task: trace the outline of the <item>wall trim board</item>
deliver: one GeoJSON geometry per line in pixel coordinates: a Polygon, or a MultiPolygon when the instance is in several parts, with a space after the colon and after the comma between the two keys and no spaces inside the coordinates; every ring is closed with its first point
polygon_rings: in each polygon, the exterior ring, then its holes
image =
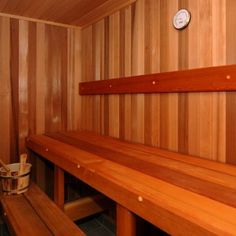
{"type": "Polygon", "coordinates": [[[178,71],[152,74],[146,75],[126,77],[122,78],[105,80],[88,82],[83,82],[79,84],[79,94],[82,95],[114,94],[148,93],[164,93],[197,92],[229,91],[236,91],[236,65],[225,65],[227,66],[222,66],[202,68],[178,71]]]}
{"type": "Polygon", "coordinates": [[[48,24],[48,25],[52,25],[66,28],[70,28],[81,29],[81,27],[76,25],[72,25],[60,23],[44,20],[38,19],[27,17],[16,15],[4,13],[0,12],[0,17],[7,17],[20,20],[24,20],[32,22],[48,24]]]}

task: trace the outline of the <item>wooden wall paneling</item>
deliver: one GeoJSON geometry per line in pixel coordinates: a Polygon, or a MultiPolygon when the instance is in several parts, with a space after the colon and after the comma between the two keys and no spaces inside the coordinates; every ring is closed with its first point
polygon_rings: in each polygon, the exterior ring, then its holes
{"type": "Polygon", "coordinates": [[[35,134],[36,132],[36,66],[37,68],[36,63],[37,33],[37,28],[36,23],[32,22],[29,22],[28,25],[28,53],[28,103],[28,107],[29,105],[28,112],[28,123],[29,121],[28,130],[28,134],[35,134]]]}
{"type": "MultiPolygon", "coordinates": [[[[225,115],[224,100],[224,93],[213,93],[209,94],[188,94],[187,104],[189,116],[187,117],[188,131],[187,135],[189,144],[186,143],[184,146],[188,145],[189,153],[200,156],[223,161],[225,160],[225,147],[224,128],[225,123],[224,120],[225,115]],[[222,145],[218,145],[219,141],[222,145]]],[[[212,5],[211,1],[206,2],[198,1],[189,1],[189,7],[191,12],[194,17],[192,17],[191,25],[188,27],[189,35],[189,52],[188,54],[189,68],[206,66],[209,65],[220,65],[225,64],[225,52],[224,54],[225,46],[224,38],[225,26],[225,22],[224,18],[225,14],[224,1],[218,2],[212,5]],[[195,36],[199,30],[198,37],[195,36]],[[208,33],[208,37],[203,36],[208,33]],[[204,52],[207,54],[205,58],[204,52]]],[[[180,59],[183,60],[184,56],[180,56],[180,59]]],[[[179,120],[183,123],[183,118],[179,120]]],[[[182,151],[187,152],[187,149],[182,151]]]]}
{"type": "MultiPolygon", "coordinates": [[[[120,35],[121,41],[123,37],[123,49],[122,47],[119,49],[124,50],[123,52],[124,60],[123,58],[124,63],[123,68],[123,72],[125,76],[130,76],[132,72],[132,20],[132,8],[134,7],[134,4],[124,9],[123,10],[123,18],[124,16],[123,22],[124,26],[123,31],[124,31],[124,35],[120,35]]],[[[132,134],[132,119],[131,108],[132,96],[130,95],[124,95],[123,102],[123,109],[124,115],[123,113],[124,119],[124,129],[123,133],[125,141],[126,140],[131,140],[132,134]]],[[[122,126],[122,124],[119,125],[122,126]]],[[[120,129],[122,129],[121,126],[120,129]]]]}
{"type": "MultiPolygon", "coordinates": [[[[95,80],[94,79],[93,55],[93,34],[92,26],[89,27],[83,30],[82,43],[82,48],[84,49],[82,52],[82,58],[86,58],[87,59],[83,61],[82,72],[82,77],[83,81],[95,80]]],[[[88,96],[81,98],[81,112],[82,110],[81,125],[82,129],[92,130],[93,128],[93,98],[88,96]]]]}
{"type": "Polygon", "coordinates": [[[40,134],[44,133],[45,129],[46,105],[46,93],[45,95],[46,87],[46,59],[45,52],[47,49],[46,39],[45,32],[45,24],[39,23],[37,23],[36,28],[36,36],[37,40],[36,49],[36,64],[37,62],[36,71],[36,133],[40,134]]]}
{"type": "Polygon", "coordinates": [[[19,106],[18,102],[19,92],[19,79],[18,81],[19,73],[19,21],[15,19],[11,19],[10,22],[10,49],[11,47],[10,56],[10,75],[11,97],[11,127],[10,152],[11,150],[10,158],[10,162],[15,162],[18,160],[19,152],[19,122],[18,124],[19,118],[19,106]]]}
{"type": "Polygon", "coordinates": [[[68,97],[67,104],[67,129],[70,130],[76,130],[81,128],[79,125],[79,121],[82,114],[81,111],[81,100],[78,94],[77,84],[81,81],[81,30],[79,29],[68,29],[68,47],[67,66],[68,70],[67,79],[67,89],[68,89],[67,93],[68,97]]]}
{"type": "MultiPolygon", "coordinates": [[[[231,93],[227,93],[226,98],[226,162],[229,163],[236,164],[236,155],[235,157],[236,149],[235,141],[236,139],[236,122],[235,124],[236,116],[236,93],[234,92],[229,92],[231,93]]],[[[229,64],[236,63],[236,46],[235,42],[236,34],[234,30],[236,26],[236,19],[235,15],[236,7],[236,2],[232,0],[227,0],[226,3],[226,46],[227,44],[226,53],[226,63],[229,64]]]]}
{"type": "MultiPolygon", "coordinates": [[[[200,130],[199,128],[201,114],[200,116],[200,109],[199,105],[200,95],[199,93],[193,93],[188,95],[188,153],[192,155],[200,156],[200,130]]],[[[194,16],[191,20],[191,24],[188,29],[189,33],[188,32],[188,37],[189,41],[188,42],[188,64],[189,68],[194,68],[198,67],[199,60],[198,37],[196,37],[196,31],[199,36],[198,30],[199,32],[199,23],[198,25],[199,17],[199,1],[190,1],[188,2],[189,6],[190,11],[191,9],[191,14],[194,16]]]]}
{"type": "MultiPolygon", "coordinates": [[[[28,135],[29,125],[29,110],[28,97],[29,99],[28,93],[29,89],[28,84],[28,79],[29,81],[28,74],[29,60],[28,56],[29,52],[29,46],[28,48],[29,43],[28,30],[29,30],[28,26],[28,22],[23,20],[19,20],[19,74],[19,99],[19,118],[18,122],[19,128],[19,154],[23,153],[26,151],[25,146],[25,139],[28,135]]],[[[35,78],[31,78],[32,80],[35,78]]]]}
{"type": "MultiPolygon", "coordinates": [[[[104,21],[102,20],[93,26],[93,47],[94,57],[93,55],[94,63],[93,61],[95,73],[94,76],[94,80],[99,80],[103,78],[104,78],[104,21]]],[[[94,126],[93,130],[98,133],[101,133],[101,129],[103,122],[102,117],[103,111],[101,110],[102,104],[101,106],[102,101],[102,97],[99,95],[93,97],[94,101],[94,106],[93,111],[94,109],[93,120],[93,126],[94,126]]]]}
{"type": "MultiPolygon", "coordinates": [[[[149,47],[150,67],[150,71],[151,73],[160,72],[160,59],[161,61],[160,54],[160,20],[161,22],[160,15],[161,8],[160,5],[160,1],[151,0],[149,4],[149,7],[145,10],[150,12],[150,43],[149,47]],[[159,27],[156,27],[158,23],[159,27]]],[[[149,143],[153,146],[160,146],[160,94],[152,94],[151,97],[150,105],[149,105],[151,109],[151,132],[148,133],[153,135],[147,135],[152,138],[150,139],[151,143],[149,143]]]]}
{"type": "MultiPolygon", "coordinates": [[[[109,53],[109,16],[108,16],[103,19],[104,26],[104,31],[103,33],[104,37],[103,44],[103,48],[104,54],[103,55],[104,57],[102,61],[103,75],[102,79],[109,79],[109,60],[110,62],[109,53]]],[[[101,97],[101,109],[102,107],[101,114],[101,122],[102,120],[101,129],[101,133],[105,135],[109,135],[109,96],[105,95],[101,97]]]]}
{"type": "MultiPolygon", "coordinates": [[[[160,1],[146,0],[145,5],[145,74],[157,73],[160,72],[160,53],[159,55],[160,49],[160,1]]],[[[150,95],[145,95],[145,135],[144,133],[145,139],[145,143],[149,145],[156,146],[160,146],[160,94],[152,94],[150,95]]]]}
{"type": "Polygon", "coordinates": [[[46,103],[47,101],[46,112],[46,120],[45,127],[46,131],[50,132],[57,131],[62,129],[66,130],[66,126],[67,122],[66,119],[67,89],[66,79],[67,67],[67,30],[63,28],[51,26],[47,25],[45,29],[45,33],[47,45],[46,68],[47,82],[46,103]]]}
{"type": "Polygon", "coordinates": [[[0,84],[1,82],[0,91],[0,114],[2,114],[0,117],[0,136],[2,137],[0,140],[0,156],[4,162],[8,163],[10,160],[10,138],[11,132],[10,128],[11,124],[11,101],[10,78],[10,20],[4,17],[0,17],[0,84]]]}
{"type": "Polygon", "coordinates": [[[67,111],[68,105],[68,97],[72,96],[72,94],[68,94],[68,63],[67,65],[68,59],[68,29],[60,27],[61,35],[58,37],[60,40],[61,45],[60,46],[61,54],[60,65],[58,69],[59,70],[61,70],[61,80],[60,84],[61,88],[60,87],[61,99],[60,103],[61,109],[61,125],[60,130],[68,130],[68,119],[67,121],[68,115],[68,109],[67,111]]]}
{"type": "MultiPolygon", "coordinates": [[[[132,21],[131,16],[132,6],[128,6],[130,7],[125,8],[120,11],[119,34],[120,40],[119,38],[120,43],[119,52],[120,56],[119,57],[119,63],[120,67],[119,72],[120,76],[127,76],[131,75],[131,57],[132,53],[131,52],[132,46],[131,48],[132,42],[131,44],[132,38],[132,21]]],[[[127,140],[131,140],[131,123],[132,125],[131,118],[131,95],[127,94],[129,95],[120,95],[119,98],[119,138],[127,140]]]]}
{"type": "MultiPolygon", "coordinates": [[[[219,0],[212,5],[212,19],[213,35],[212,40],[213,38],[212,47],[213,48],[212,55],[213,59],[212,64],[215,65],[226,65],[226,0],[221,1],[219,0]]],[[[215,118],[215,125],[214,130],[216,139],[215,140],[215,147],[214,154],[216,158],[215,159],[222,162],[226,162],[226,95],[225,91],[220,93],[217,93],[213,96],[216,96],[216,104],[215,106],[217,110],[217,115],[215,118]]]]}
{"type": "MultiPolygon", "coordinates": [[[[132,12],[133,16],[133,26],[132,49],[132,75],[139,75],[144,74],[145,66],[144,62],[145,48],[145,0],[139,0],[135,5],[132,12]]],[[[131,102],[132,126],[132,141],[144,143],[144,94],[139,94],[137,95],[132,95],[131,102]]]]}
{"type": "MultiPolygon", "coordinates": [[[[178,97],[178,109],[179,107],[178,114],[178,151],[182,153],[188,153],[188,107],[189,109],[188,102],[188,98],[189,94],[187,93],[180,93],[178,97]]],[[[178,45],[179,49],[178,60],[178,64],[179,70],[184,70],[189,68],[188,61],[189,61],[188,54],[189,28],[188,26],[185,30],[179,31],[178,36],[178,45]]],[[[179,2],[179,6],[180,10],[182,8],[189,9],[188,2],[188,0],[180,0],[179,2]]]]}
{"type": "MultiPolygon", "coordinates": [[[[199,63],[198,67],[203,67],[212,65],[212,4],[210,0],[204,1],[200,0],[199,3],[199,34],[203,37],[199,37],[199,63]]],[[[213,123],[212,124],[214,114],[213,113],[214,106],[215,104],[213,100],[213,94],[201,93],[200,96],[200,112],[201,116],[200,121],[200,156],[210,158],[212,158],[212,154],[211,151],[213,143],[213,131],[212,127],[213,123]]]]}
{"type": "MultiPolygon", "coordinates": [[[[36,46],[36,59],[35,57],[36,63],[36,91],[35,95],[36,105],[35,103],[36,109],[36,121],[35,119],[36,132],[37,134],[41,134],[45,132],[46,121],[45,116],[46,118],[46,105],[47,107],[46,98],[47,79],[46,74],[46,57],[45,53],[48,49],[47,42],[46,44],[46,39],[45,24],[41,23],[37,23],[36,26],[36,37],[37,41],[36,46]]],[[[45,164],[42,159],[38,158],[35,159],[36,164],[35,175],[35,179],[38,185],[44,190],[46,190],[46,173],[45,164]]]]}
{"type": "MultiPolygon", "coordinates": [[[[212,158],[211,154],[212,142],[212,133],[211,124],[209,125],[213,118],[212,110],[213,100],[212,94],[205,94],[189,94],[189,116],[188,120],[189,130],[188,136],[189,136],[189,154],[210,158],[212,158]]],[[[212,15],[210,2],[196,1],[194,2],[190,1],[189,6],[195,18],[192,19],[192,24],[189,28],[189,68],[198,67],[202,67],[212,65],[212,30],[211,26],[212,22],[211,19],[212,15]],[[196,39],[196,31],[199,35],[196,39]]]]}
{"type": "MultiPolygon", "coordinates": [[[[67,95],[68,93],[67,102],[67,128],[68,130],[72,130],[76,125],[75,119],[78,119],[77,115],[76,117],[74,106],[75,108],[75,102],[74,97],[75,99],[75,94],[74,89],[75,91],[76,86],[75,82],[79,82],[80,77],[78,76],[74,81],[75,75],[75,57],[76,53],[75,46],[75,31],[72,29],[68,29],[67,32],[68,37],[67,46],[68,50],[67,59],[67,69],[68,67],[67,74],[67,95]]],[[[77,110],[80,111],[80,107],[77,103],[77,110]]]]}
{"type": "MultiPolygon", "coordinates": [[[[120,13],[118,12],[108,17],[110,18],[109,19],[109,78],[119,77],[120,75],[120,65],[119,61],[120,53],[120,13]]],[[[119,111],[119,106],[120,100],[119,95],[110,95],[109,98],[109,135],[115,137],[119,137],[119,119],[120,118],[119,111]]]]}
{"type": "MultiPolygon", "coordinates": [[[[160,66],[160,72],[178,70],[178,35],[177,31],[173,29],[172,23],[171,21],[172,17],[178,8],[178,0],[173,0],[171,1],[162,1],[160,6],[161,10],[160,15],[161,19],[160,24],[161,25],[160,30],[161,39],[160,48],[160,59],[161,57],[160,66]]],[[[178,149],[178,94],[165,94],[160,96],[160,108],[161,116],[160,127],[161,125],[160,134],[161,138],[160,147],[175,151],[179,150],[178,149]]]]}
{"type": "MultiPolygon", "coordinates": [[[[236,5],[233,0],[214,0],[203,1],[177,0],[165,1],[139,0],[131,6],[118,12],[120,16],[119,42],[120,48],[118,61],[120,65],[119,74],[125,76],[194,68],[231,64],[235,64],[235,33],[233,29],[236,23],[235,14],[236,5]],[[182,31],[175,30],[172,25],[172,16],[181,7],[189,9],[192,15],[189,27],[182,31]]],[[[236,152],[234,143],[236,130],[234,122],[235,118],[234,109],[235,93],[227,92],[217,93],[201,93],[150,95],[120,95],[119,110],[120,114],[119,127],[119,138],[140,142],[207,158],[224,162],[235,163],[234,153],[236,152]]],[[[104,59],[102,67],[104,71],[104,79],[109,77],[110,65],[109,58],[115,50],[111,44],[110,20],[107,16],[104,20],[104,45],[103,49],[104,59]]],[[[101,96],[101,116],[102,123],[101,127],[102,133],[110,134],[105,132],[107,121],[112,119],[108,110],[110,101],[108,96],[101,96]]],[[[97,57],[90,68],[100,65],[97,57]]],[[[91,76],[86,76],[93,72],[84,73],[88,81],[93,80],[91,76]]],[[[92,55],[86,52],[87,48],[83,48],[84,55],[92,55]]],[[[88,29],[84,28],[83,34],[88,29]]],[[[89,62],[83,62],[84,66],[89,62]]],[[[102,32],[102,29],[97,30],[102,32]]]]}
{"type": "MultiPolygon", "coordinates": [[[[127,9],[122,9],[120,12],[119,34],[120,38],[120,53],[119,60],[120,68],[119,72],[120,76],[124,76],[125,72],[125,44],[126,46],[125,39],[125,29],[126,31],[125,22],[125,10],[127,9]]],[[[120,99],[119,104],[119,138],[124,140],[125,138],[125,97],[124,95],[120,95],[119,98],[120,99]]]]}

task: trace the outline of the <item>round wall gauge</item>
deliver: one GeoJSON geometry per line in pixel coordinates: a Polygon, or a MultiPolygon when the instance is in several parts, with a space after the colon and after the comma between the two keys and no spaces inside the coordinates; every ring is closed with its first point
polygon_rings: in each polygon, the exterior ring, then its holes
{"type": "Polygon", "coordinates": [[[185,9],[180,9],[175,15],[173,18],[173,24],[176,29],[181,30],[179,29],[184,29],[189,24],[191,17],[191,15],[189,11],[185,9]]]}

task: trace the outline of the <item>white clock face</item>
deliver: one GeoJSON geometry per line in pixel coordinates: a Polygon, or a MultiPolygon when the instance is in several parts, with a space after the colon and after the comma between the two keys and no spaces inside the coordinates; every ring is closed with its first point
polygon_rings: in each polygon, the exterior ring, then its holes
{"type": "Polygon", "coordinates": [[[189,23],[191,18],[191,16],[190,12],[185,9],[182,9],[178,11],[173,18],[173,24],[176,29],[182,29],[186,27],[189,23]]]}

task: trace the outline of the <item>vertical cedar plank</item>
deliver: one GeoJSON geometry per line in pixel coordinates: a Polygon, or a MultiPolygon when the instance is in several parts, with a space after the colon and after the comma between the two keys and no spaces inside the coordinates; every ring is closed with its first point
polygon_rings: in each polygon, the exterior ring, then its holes
{"type": "MultiPolygon", "coordinates": [[[[236,137],[236,108],[235,110],[236,104],[236,93],[234,92],[229,92],[231,93],[227,93],[226,98],[226,161],[227,163],[236,164],[236,147],[235,143],[236,137]]],[[[235,40],[236,36],[235,32],[236,22],[235,14],[236,8],[236,2],[232,0],[227,0],[229,1],[226,1],[226,35],[227,40],[226,43],[227,47],[226,52],[226,60],[227,64],[229,64],[236,63],[236,47],[235,40]]]]}
{"type": "MultiPolygon", "coordinates": [[[[159,55],[160,47],[160,1],[150,0],[146,0],[145,9],[145,62],[144,60],[145,66],[145,74],[156,73],[160,72],[160,53],[159,55]]],[[[156,146],[160,146],[160,98],[160,94],[151,94],[149,95],[145,95],[145,112],[144,116],[145,120],[145,131],[144,135],[145,139],[145,144],[156,146]]]]}
{"type": "Polygon", "coordinates": [[[10,19],[10,50],[11,48],[10,57],[10,76],[11,98],[11,127],[10,154],[11,152],[10,158],[10,162],[17,162],[19,154],[19,122],[18,124],[19,118],[19,85],[19,32],[19,21],[15,19],[10,19]]]}
{"type": "MultiPolygon", "coordinates": [[[[133,5],[130,6],[124,9],[124,27],[125,27],[124,31],[124,35],[119,36],[124,38],[124,49],[123,47],[124,53],[123,51],[124,59],[124,75],[126,76],[130,76],[132,71],[132,20],[132,9],[133,5]]],[[[131,140],[132,132],[132,124],[131,103],[131,95],[127,94],[128,95],[124,95],[124,139],[127,140],[131,140]]]]}
{"type": "MultiPolygon", "coordinates": [[[[188,94],[186,93],[180,93],[178,97],[178,146],[178,150],[179,152],[187,154],[188,152],[188,106],[189,108],[188,101],[188,94]]],[[[188,69],[189,65],[188,64],[189,59],[188,58],[188,41],[189,27],[184,30],[180,31],[178,37],[178,45],[179,49],[178,62],[178,68],[179,70],[183,70],[188,69]]],[[[182,8],[189,9],[188,2],[188,0],[180,0],[179,3],[179,8],[182,8]]]]}
{"type": "Polygon", "coordinates": [[[10,133],[11,117],[11,101],[10,78],[10,22],[9,18],[4,17],[0,17],[0,79],[1,83],[0,90],[0,114],[5,114],[0,116],[0,136],[4,138],[0,138],[0,155],[4,162],[9,163],[10,161],[10,139],[11,131],[10,133]]]}
{"type": "Polygon", "coordinates": [[[29,113],[28,106],[28,69],[29,63],[28,65],[29,60],[28,55],[29,51],[28,46],[29,45],[28,38],[28,22],[23,20],[19,20],[19,39],[20,37],[19,44],[19,93],[19,114],[18,118],[19,130],[19,152],[20,154],[25,152],[25,139],[28,135],[29,125],[29,121],[28,117],[29,113]]]}
{"type": "MultiPolygon", "coordinates": [[[[199,17],[199,34],[203,37],[199,37],[199,58],[203,58],[199,62],[199,67],[204,67],[212,65],[212,1],[208,0],[206,1],[200,0],[199,3],[200,10],[199,11],[200,16],[199,17]]],[[[207,158],[212,159],[212,155],[211,150],[213,143],[212,127],[213,123],[212,124],[214,114],[213,113],[214,106],[213,97],[213,93],[200,93],[200,112],[201,116],[204,116],[204,119],[200,119],[200,156],[207,158]]]]}
{"type": "MultiPolygon", "coordinates": [[[[212,6],[212,14],[213,36],[213,43],[212,41],[213,52],[212,50],[213,65],[222,65],[226,64],[226,0],[216,0],[212,6]]],[[[215,119],[214,131],[215,141],[215,147],[213,147],[213,156],[217,157],[213,159],[223,162],[226,162],[226,93],[224,92],[214,94],[216,95],[216,101],[217,115],[215,119]]]]}
{"type": "Polygon", "coordinates": [[[47,86],[46,95],[46,100],[47,104],[46,109],[46,118],[45,127],[46,131],[50,132],[54,132],[60,130],[65,130],[67,125],[67,118],[66,114],[67,110],[65,106],[67,105],[67,85],[66,81],[67,67],[67,30],[60,27],[51,26],[47,25],[45,33],[47,45],[46,60],[47,60],[46,67],[47,86]]]}
{"type": "MultiPolygon", "coordinates": [[[[99,80],[100,78],[104,78],[103,62],[104,58],[104,49],[103,51],[104,43],[104,21],[100,21],[94,25],[93,32],[93,53],[94,51],[93,63],[95,72],[94,77],[95,80],[99,80]]],[[[103,112],[101,110],[101,103],[102,101],[101,96],[98,95],[93,97],[94,101],[93,108],[94,112],[93,117],[93,130],[98,133],[102,132],[101,131],[102,117],[103,112]]]]}
{"type": "MultiPolygon", "coordinates": [[[[178,0],[173,0],[171,1],[161,1],[161,18],[160,25],[161,23],[160,33],[161,37],[160,53],[161,62],[160,60],[160,72],[167,71],[178,70],[178,31],[174,30],[172,24],[170,24],[170,20],[178,8],[178,0]]],[[[178,149],[178,94],[165,94],[160,96],[160,113],[161,118],[160,125],[161,127],[160,131],[161,139],[160,146],[167,149],[177,151],[178,149]]]]}
{"type": "MultiPolygon", "coordinates": [[[[125,29],[126,31],[125,22],[125,9],[124,9],[120,11],[119,34],[120,48],[119,47],[120,52],[119,61],[120,69],[119,71],[120,77],[124,77],[125,75],[125,61],[126,63],[125,56],[125,29]]],[[[123,140],[125,139],[125,95],[120,95],[119,110],[119,138],[123,140]]]]}
{"type": "Polygon", "coordinates": [[[67,126],[68,130],[74,130],[81,129],[81,127],[79,126],[81,114],[81,100],[78,96],[78,90],[77,85],[81,80],[81,30],[79,29],[68,29],[68,39],[67,46],[68,50],[67,61],[67,69],[68,67],[67,76],[67,111],[67,126]]]}
{"type": "MultiPolygon", "coordinates": [[[[36,125],[36,132],[37,134],[41,134],[45,132],[46,100],[46,79],[47,81],[46,74],[46,56],[45,54],[47,50],[47,46],[45,32],[45,24],[39,23],[37,23],[36,28],[36,36],[37,40],[36,47],[36,102],[35,107],[36,113],[36,122],[35,127],[36,125]]],[[[35,177],[36,182],[44,191],[46,188],[46,173],[45,164],[42,159],[38,158],[36,158],[35,177]]]]}
{"type": "MultiPolygon", "coordinates": [[[[120,52],[120,40],[119,33],[120,35],[119,29],[120,31],[119,23],[120,25],[120,13],[118,12],[108,17],[110,18],[109,19],[109,78],[115,78],[120,76],[120,66],[119,62],[120,52]]],[[[119,110],[119,104],[120,102],[119,95],[110,95],[109,98],[109,135],[115,137],[119,137],[119,117],[120,119],[119,110]]]]}
{"type": "Polygon", "coordinates": [[[41,134],[45,132],[45,122],[46,102],[46,93],[45,95],[46,87],[46,56],[45,54],[47,50],[47,45],[45,35],[45,25],[41,23],[37,23],[36,30],[36,36],[37,40],[36,49],[36,98],[36,132],[37,134],[41,134]]]}
{"type": "MultiPolygon", "coordinates": [[[[82,52],[82,57],[87,59],[83,61],[82,72],[82,77],[83,81],[85,81],[94,80],[93,59],[93,43],[92,45],[93,39],[92,30],[92,26],[90,26],[83,30],[82,44],[82,48],[84,49],[82,52]]],[[[92,111],[93,106],[92,104],[93,98],[88,96],[81,98],[81,108],[83,115],[81,118],[81,123],[82,129],[92,130],[93,125],[92,123],[93,113],[93,109],[92,111]]]]}
{"type": "MultiPolygon", "coordinates": [[[[132,75],[139,75],[144,74],[144,62],[145,46],[144,42],[145,42],[145,5],[145,0],[140,0],[135,3],[132,14],[134,21],[132,27],[133,27],[132,48],[132,75]]],[[[131,101],[132,127],[132,141],[137,142],[144,142],[144,94],[139,94],[137,95],[132,95],[131,101]]]]}
{"type": "MultiPolygon", "coordinates": [[[[109,17],[106,17],[104,20],[104,29],[105,27],[104,36],[104,57],[105,55],[104,62],[104,79],[109,79],[109,60],[110,62],[109,53],[109,43],[110,41],[109,36],[110,38],[109,30],[110,26],[109,25],[109,17]]],[[[109,119],[110,121],[109,114],[109,97],[110,96],[104,95],[103,100],[103,114],[104,112],[103,119],[104,117],[103,124],[103,134],[105,135],[109,135],[109,119]]]]}
{"type": "Polygon", "coordinates": [[[29,135],[35,134],[36,132],[36,42],[36,23],[32,22],[29,22],[28,39],[29,46],[28,47],[29,52],[28,53],[28,107],[29,105],[28,112],[28,117],[29,129],[28,131],[29,135]]]}
{"type": "MultiPolygon", "coordinates": [[[[201,117],[199,103],[200,98],[200,94],[198,93],[191,93],[189,94],[188,95],[188,153],[192,155],[200,156],[200,121],[201,117]]],[[[199,57],[200,59],[199,52],[199,38],[200,36],[198,32],[199,30],[199,1],[189,1],[188,3],[191,14],[195,16],[191,20],[191,24],[188,30],[188,61],[189,59],[188,64],[189,68],[194,68],[199,67],[199,57]],[[199,36],[199,37],[196,37],[196,31],[199,36]]]]}

